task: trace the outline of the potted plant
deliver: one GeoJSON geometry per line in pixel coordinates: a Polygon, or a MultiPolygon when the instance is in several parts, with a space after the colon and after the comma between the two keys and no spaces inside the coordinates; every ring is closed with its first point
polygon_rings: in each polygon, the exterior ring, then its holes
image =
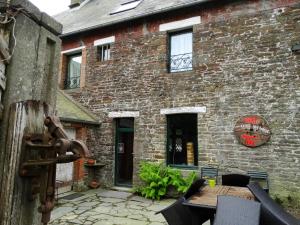
{"type": "Polygon", "coordinates": [[[90,158],[88,159],[86,160],[88,161],[86,161],[88,165],[94,165],[96,161],[94,160],[96,159],[90,158]]]}

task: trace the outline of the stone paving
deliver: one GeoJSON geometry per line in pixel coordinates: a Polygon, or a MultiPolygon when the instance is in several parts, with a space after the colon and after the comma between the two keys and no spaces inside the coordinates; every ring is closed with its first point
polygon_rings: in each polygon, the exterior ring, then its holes
{"type": "Polygon", "coordinates": [[[176,200],[170,199],[159,201],[153,201],[125,192],[97,189],[84,192],[84,196],[79,197],[72,200],[59,199],[58,205],[52,213],[50,225],[73,225],[77,224],[84,225],[160,225],[167,224],[161,214],[155,215],[155,212],[166,207],[176,200]]]}

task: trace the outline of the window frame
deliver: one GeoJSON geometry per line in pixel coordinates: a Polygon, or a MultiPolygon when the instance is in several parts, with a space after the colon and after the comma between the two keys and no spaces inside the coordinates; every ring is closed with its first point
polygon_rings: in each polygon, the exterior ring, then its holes
{"type": "Polygon", "coordinates": [[[66,65],[66,69],[64,83],[64,90],[68,90],[80,88],[81,79],[82,73],[81,69],[82,67],[82,60],[83,54],[82,56],[82,51],[71,54],[68,54],[66,55],[67,59],[66,65]],[[68,84],[70,79],[70,63],[72,58],[79,57],[77,56],[81,56],[80,70],[78,86],[72,87],[72,85],[68,84]]]}
{"type": "MultiPolygon", "coordinates": [[[[187,28],[175,31],[170,31],[167,33],[168,37],[168,50],[167,65],[168,73],[180,73],[193,71],[193,60],[194,50],[193,46],[194,38],[193,28],[191,27],[189,28],[187,28]],[[191,33],[192,37],[191,45],[192,49],[191,55],[192,54],[191,58],[192,62],[191,61],[192,66],[191,69],[189,69],[181,71],[182,70],[175,71],[171,71],[171,53],[172,47],[171,40],[172,36],[174,36],[182,34],[188,34],[186,33],[191,33]]],[[[184,53],[187,54],[189,53],[184,53]]]]}
{"type": "MultiPolygon", "coordinates": [[[[166,139],[167,137],[166,146],[166,165],[172,167],[180,168],[185,169],[198,169],[198,157],[199,153],[198,144],[198,114],[196,113],[179,113],[177,114],[170,114],[166,115],[167,126],[166,139]],[[194,137],[191,139],[194,139],[195,143],[194,144],[194,163],[193,165],[183,164],[177,164],[171,163],[170,158],[169,148],[170,142],[170,131],[171,127],[170,121],[172,116],[194,116],[196,117],[191,120],[195,120],[196,123],[195,126],[196,131],[195,129],[194,137]]],[[[186,145],[189,142],[184,143],[184,142],[182,143],[186,145]]],[[[186,150],[185,149],[187,155],[187,148],[186,150]]]]}
{"type": "Polygon", "coordinates": [[[103,62],[108,61],[112,59],[111,56],[111,51],[112,43],[106,43],[108,44],[97,45],[96,48],[97,61],[99,62],[103,62]],[[104,47],[108,47],[108,55],[107,59],[105,59],[104,54],[104,47]]]}

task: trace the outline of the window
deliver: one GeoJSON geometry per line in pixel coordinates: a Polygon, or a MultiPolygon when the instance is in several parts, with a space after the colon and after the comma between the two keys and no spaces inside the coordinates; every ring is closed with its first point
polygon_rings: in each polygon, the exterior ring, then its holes
{"type": "Polygon", "coordinates": [[[121,4],[121,5],[118,9],[111,13],[110,14],[110,15],[126,11],[136,8],[142,1],[143,0],[131,0],[133,1],[129,1],[121,4]]]}
{"type": "Polygon", "coordinates": [[[169,71],[172,72],[177,72],[188,71],[192,70],[192,45],[193,39],[191,30],[187,30],[189,31],[185,31],[177,33],[170,33],[169,36],[170,49],[169,54],[170,54],[169,63],[169,71]]]}
{"type": "Polygon", "coordinates": [[[67,75],[65,81],[65,89],[69,89],[78,88],[80,87],[80,79],[81,69],[82,55],[80,54],[75,54],[77,55],[72,55],[68,56],[68,60],[67,75]]]}
{"type": "Polygon", "coordinates": [[[167,135],[167,165],[188,166],[197,166],[198,147],[197,138],[197,114],[176,114],[172,115],[167,115],[167,128],[168,126],[167,135]]]}
{"type": "Polygon", "coordinates": [[[98,61],[106,61],[111,59],[110,48],[110,44],[106,44],[106,45],[97,46],[97,51],[98,61]]]}

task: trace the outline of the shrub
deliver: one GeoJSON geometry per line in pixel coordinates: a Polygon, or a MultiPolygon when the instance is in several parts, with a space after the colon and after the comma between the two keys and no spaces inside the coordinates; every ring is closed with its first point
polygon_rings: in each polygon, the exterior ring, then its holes
{"type": "Polygon", "coordinates": [[[164,166],[162,164],[146,162],[142,162],[140,166],[140,170],[139,177],[143,181],[143,185],[135,189],[136,192],[147,198],[151,199],[155,199],[159,200],[167,194],[168,187],[172,186],[180,193],[185,193],[196,177],[196,173],[194,172],[190,173],[185,179],[179,170],[164,166]]]}

